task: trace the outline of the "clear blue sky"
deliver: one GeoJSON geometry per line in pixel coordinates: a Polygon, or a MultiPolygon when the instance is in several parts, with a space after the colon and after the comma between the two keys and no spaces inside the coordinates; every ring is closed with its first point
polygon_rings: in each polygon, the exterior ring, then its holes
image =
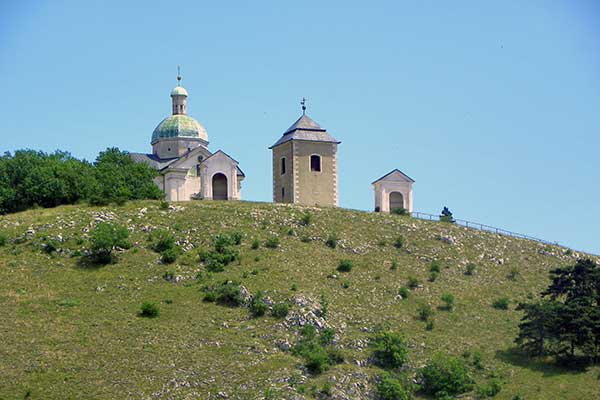
{"type": "Polygon", "coordinates": [[[149,151],[152,130],[170,111],[169,90],[175,85],[176,65],[182,65],[183,83],[190,93],[188,112],[208,128],[211,150],[223,149],[236,158],[247,175],[242,192],[244,200],[271,201],[271,156],[268,148],[300,114],[299,99],[305,95],[309,100],[309,115],[343,142],[339,148],[340,206],[368,210],[373,209],[372,181],[396,167],[415,179],[415,210],[438,213],[445,204],[460,218],[476,220],[600,254],[600,37],[600,3],[596,1],[416,1],[284,1],[56,1],[1,1],[0,6],[0,152],[23,148],[68,150],[76,156],[91,159],[109,145],[132,151],[149,151]]]}

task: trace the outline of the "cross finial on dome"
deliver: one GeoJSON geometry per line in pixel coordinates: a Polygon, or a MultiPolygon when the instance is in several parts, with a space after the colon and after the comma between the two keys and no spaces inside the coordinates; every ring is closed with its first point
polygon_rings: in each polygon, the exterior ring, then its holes
{"type": "Polygon", "coordinates": [[[303,97],[300,103],[301,105],[302,110],[303,114],[304,115],[305,115],[306,107],[306,99],[303,97]]]}
{"type": "Polygon", "coordinates": [[[181,79],[182,79],[180,71],[180,67],[178,64],[177,69],[177,78],[176,78],[178,83],[177,83],[179,87],[180,83],[181,79]]]}

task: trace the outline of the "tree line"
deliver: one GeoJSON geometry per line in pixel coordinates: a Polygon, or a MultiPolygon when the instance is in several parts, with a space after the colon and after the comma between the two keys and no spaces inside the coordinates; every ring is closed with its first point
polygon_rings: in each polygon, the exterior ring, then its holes
{"type": "Polygon", "coordinates": [[[121,204],[128,200],[153,199],[162,198],[163,194],[153,181],[158,172],[145,164],[133,161],[128,153],[115,148],[108,148],[99,154],[93,163],[73,157],[70,153],[58,150],[52,153],[32,150],[19,150],[12,154],[8,152],[0,157],[0,214],[12,213],[35,207],[53,207],[65,204],[74,204],[84,202],[94,205],[105,205],[111,203],[121,204]]]}

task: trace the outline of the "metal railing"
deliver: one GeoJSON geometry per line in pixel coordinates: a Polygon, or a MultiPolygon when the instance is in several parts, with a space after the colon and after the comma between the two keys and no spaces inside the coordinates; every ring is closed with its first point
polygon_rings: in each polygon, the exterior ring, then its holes
{"type": "MultiPolygon", "coordinates": [[[[557,242],[553,242],[535,237],[515,232],[510,231],[500,228],[476,222],[453,218],[454,223],[465,227],[494,233],[507,236],[531,240],[545,244],[564,247],[557,242]]],[[[440,216],[432,214],[419,212],[412,212],[410,215],[415,218],[433,221],[440,221],[440,216]]]]}

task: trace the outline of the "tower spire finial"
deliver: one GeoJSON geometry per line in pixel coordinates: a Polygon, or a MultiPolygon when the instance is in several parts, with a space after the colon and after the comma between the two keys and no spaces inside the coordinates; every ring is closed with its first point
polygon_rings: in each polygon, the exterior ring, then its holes
{"type": "Polygon", "coordinates": [[[181,79],[182,79],[180,71],[180,67],[178,64],[177,69],[177,84],[179,87],[180,83],[181,79]]]}
{"type": "Polygon", "coordinates": [[[301,105],[302,110],[303,114],[304,115],[305,115],[306,107],[306,99],[303,97],[300,103],[301,105]]]}

